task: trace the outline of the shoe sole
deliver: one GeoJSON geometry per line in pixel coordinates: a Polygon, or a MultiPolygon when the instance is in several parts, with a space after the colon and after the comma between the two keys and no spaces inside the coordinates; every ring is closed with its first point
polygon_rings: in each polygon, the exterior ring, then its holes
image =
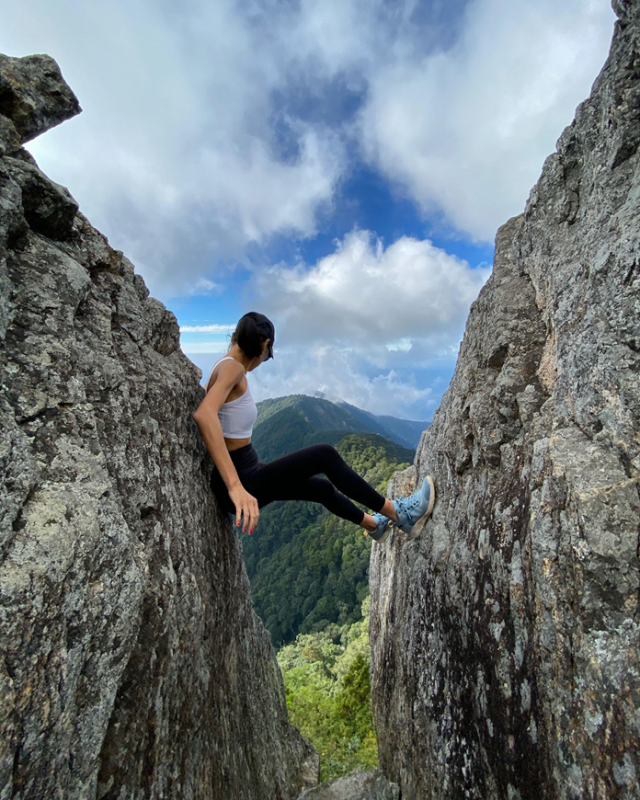
{"type": "Polygon", "coordinates": [[[418,519],[412,528],[410,533],[406,534],[409,539],[414,539],[419,537],[425,525],[432,513],[435,502],[435,485],[432,476],[426,476],[430,487],[430,498],[428,508],[424,515],[418,519]]]}

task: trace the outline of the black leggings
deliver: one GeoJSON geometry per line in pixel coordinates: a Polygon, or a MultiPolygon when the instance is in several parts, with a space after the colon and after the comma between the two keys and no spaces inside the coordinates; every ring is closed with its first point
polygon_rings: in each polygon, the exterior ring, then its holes
{"type": "MultiPolygon", "coordinates": [[[[276,500],[303,500],[321,503],[333,514],[357,524],[362,522],[365,514],[349,498],[358,502],[375,511],[381,511],[386,499],[376,491],[347,464],[332,445],[322,444],[307,447],[266,464],[260,464],[255,448],[250,444],[229,453],[242,483],[247,491],[257,499],[260,508],[276,500]],[[322,472],[329,479],[318,477],[322,472]]],[[[211,487],[226,511],[235,514],[235,507],[230,499],[225,484],[215,466],[211,478],[211,487]]]]}

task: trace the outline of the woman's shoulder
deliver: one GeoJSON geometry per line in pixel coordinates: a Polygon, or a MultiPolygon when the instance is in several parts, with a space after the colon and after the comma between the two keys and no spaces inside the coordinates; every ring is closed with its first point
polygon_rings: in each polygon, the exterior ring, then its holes
{"type": "Polygon", "coordinates": [[[242,364],[232,357],[229,357],[218,360],[212,369],[205,391],[207,394],[218,378],[222,374],[235,378],[235,384],[245,375],[245,370],[242,364]]]}

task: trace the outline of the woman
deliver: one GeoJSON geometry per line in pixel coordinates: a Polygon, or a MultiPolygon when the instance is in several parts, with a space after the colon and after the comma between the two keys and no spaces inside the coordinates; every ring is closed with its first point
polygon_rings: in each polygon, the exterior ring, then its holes
{"type": "Polygon", "coordinates": [[[383,497],[347,465],[334,447],[323,444],[308,447],[266,464],[261,464],[251,442],[252,429],[257,417],[257,409],[250,392],[246,375],[272,357],[275,338],[274,326],[267,317],[256,312],[249,312],[241,318],[231,338],[232,345],[227,354],[214,365],[203,400],[193,415],[215,465],[211,481],[212,488],[225,509],[236,516],[236,524],[243,526],[243,532],[253,533],[259,521],[259,509],[275,500],[304,500],[322,503],[331,512],[360,526],[377,542],[385,542],[393,526],[409,533],[419,531],[433,508],[435,493],[432,477],[427,477],[419,491],[409,497],[392,501],[383,497]],[[353,499],[378,512],[372,515],[365,513],[354,504],[353,499]]]}

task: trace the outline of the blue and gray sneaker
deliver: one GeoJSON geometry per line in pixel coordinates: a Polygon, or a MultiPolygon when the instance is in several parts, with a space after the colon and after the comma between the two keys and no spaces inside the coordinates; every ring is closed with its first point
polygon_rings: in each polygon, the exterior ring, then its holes
{"type": "Polygon", "coordinates": [[[432,476],[426,476],[420,489],[410,496],[392,501],[398,517],[398,522],[392,522],[393,526],[398,528],[412,538],[419,536],[433,509],[435,498],[435,486],[432,476]]]}
{"type": "Polygon", "coordinates": [[[392,530],[392,521],[387,517],[380,513],[373,513],[373,517],[377,524],[377,528],[373,531],[366,531],[367,535],[373,539],[378,543],[382,543],[386,541],[392,530]]]}

